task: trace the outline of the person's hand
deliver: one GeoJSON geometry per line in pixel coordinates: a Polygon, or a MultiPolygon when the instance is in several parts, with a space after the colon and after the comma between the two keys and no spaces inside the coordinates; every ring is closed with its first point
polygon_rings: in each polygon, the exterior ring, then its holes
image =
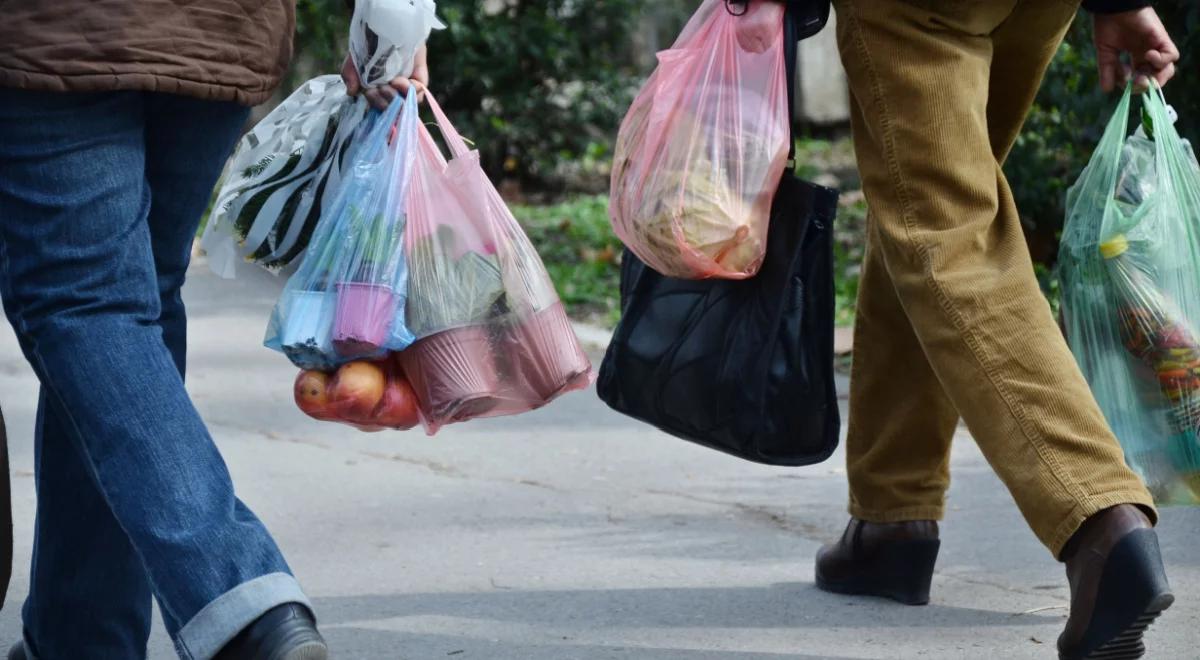
{"type": "Polygon", "coordinates": [[[356,96],[360,93],[364,94],[371,106],[381,110],[385,110],[397,94],[406,95],[413,79],[426,87],[429,82],[429,73],[426,46],[422,45],[417,52],[414,61],[414,68],[411,76],[404,76],[396,77],[388,83],[364,89],[361,79],[351,57],[347,56],[342,69],[341,75],[345,83],[347,93],[351,96],[356,96]]]}
{"type": "Polygon", "coordinates": [[[1148,7],[1140,10],[1110,14],[1095,14],[1094,19],[1094,40],[1096,48],[1101,88],[1106,92],[1125,85],[1135,73],[1134,85],[1137,91],[1145,91],[1152,77],[1161,87],[1175,74],[1175,63],[1179,58],[1179,52],[1154,9],[1148,7]],[[1121,53],[1129,53],[1133,67],[1121,61],[1121,53]]]}
{"type": "Polygon", "coordinates": [[[785,7],[782,2],[766,2],[759,0],[751,0],[745,10],[737,19],[735,33],[739,44],[744,51],[755,53],[762,53],[768,50],[778,39],[782,32],[781,28],[785,7]]]}

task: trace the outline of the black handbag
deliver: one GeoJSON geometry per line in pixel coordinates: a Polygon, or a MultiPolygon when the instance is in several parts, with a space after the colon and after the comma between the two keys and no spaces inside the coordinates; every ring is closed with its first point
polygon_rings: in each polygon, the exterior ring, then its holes
{"type": "MultiPolygon", "coordinates": [[[[747,280],[683,280],[663,277],[626,250],[621,273],[622,317],[601,366],[597,386],[598,395],[615,410],[684,439],[755,462],[791,466],[814,464],[829,458],[839,441],[840,419],[833,367],[834,302],[832,236],[838,192],[797,179],[789,169],[783,176],[772,205],[766,254],[759,274],[747,280]]],[[[800,32],[792,2],[785,25],[791,100],[796,37],[800,32]]]]}

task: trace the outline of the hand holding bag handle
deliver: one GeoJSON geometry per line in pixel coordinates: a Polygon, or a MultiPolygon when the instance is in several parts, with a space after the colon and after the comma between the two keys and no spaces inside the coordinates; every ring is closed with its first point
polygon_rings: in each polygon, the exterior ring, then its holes
{"type": "MultiPolygon", "coordinates": [[[[788,21],[791,23],[790,28],[794,32],[786,35],[793,43],[814,36],[824,28],[831,12],[831,0],[776,0],[787,4],[788,21]]],[[[734,8],[738,6],[745,7],[750,0],[726,0],[726,5],[730,8],[730,12],[736,15],[744,14],[744,9],[739,10],[734,8]]]]}

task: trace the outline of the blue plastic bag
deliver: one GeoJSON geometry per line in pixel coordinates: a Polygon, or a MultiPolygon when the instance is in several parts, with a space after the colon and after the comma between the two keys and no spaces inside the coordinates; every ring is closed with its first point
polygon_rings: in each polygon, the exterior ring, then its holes
{"type": "Polygon", "coordinates": [[[349,167],[334,198],[321,217],[298,270],[290,278],[273,312],[264,344],[285,354],[296,366],[306,369],[330,369],[349,360],[378,358],[407,347],[415,339],[404,322],[408,274],[404,248],[405,212],[409,180],[413,164],[418,112],[415,90],[404,99],[396,98],[386,112],[372,111],[355,134],[349,167]]]}

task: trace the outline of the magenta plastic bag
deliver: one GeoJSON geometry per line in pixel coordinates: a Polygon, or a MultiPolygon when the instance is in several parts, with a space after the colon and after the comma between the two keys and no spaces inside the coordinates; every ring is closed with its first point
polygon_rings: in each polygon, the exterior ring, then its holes
{"type": "Polygon", "coordinates": [[[478,153],[469,149],[428,91],[426,97],[452,157],[447,161],[424,124],[417,127],[417,146],[410,183],[405,243],[409,270],[407,324],[418,340],[396,356],[417,395],[423,424],[431,435],[444,424],[481,417],[514,414],[540,407],[565,392],[581,389],[590,384],[591,364],[581,348],[547,272],[533,246],[481,168],[478,153]]]}
{"type": "Polygon", "coordinates": [[[741,279],[756,275],[764,257],[770,205],[786,163],[790,131],[783,35],[783,4],[761,0],[750,0],[743,15],[731,14],[723,0],[705,0],[670,50],[658,52],[658,65],[632,104],[620,127],[613,165],[610,212],[616,234],[642,261],[663,275],[691,279],[716,278],[741,279]]]}

